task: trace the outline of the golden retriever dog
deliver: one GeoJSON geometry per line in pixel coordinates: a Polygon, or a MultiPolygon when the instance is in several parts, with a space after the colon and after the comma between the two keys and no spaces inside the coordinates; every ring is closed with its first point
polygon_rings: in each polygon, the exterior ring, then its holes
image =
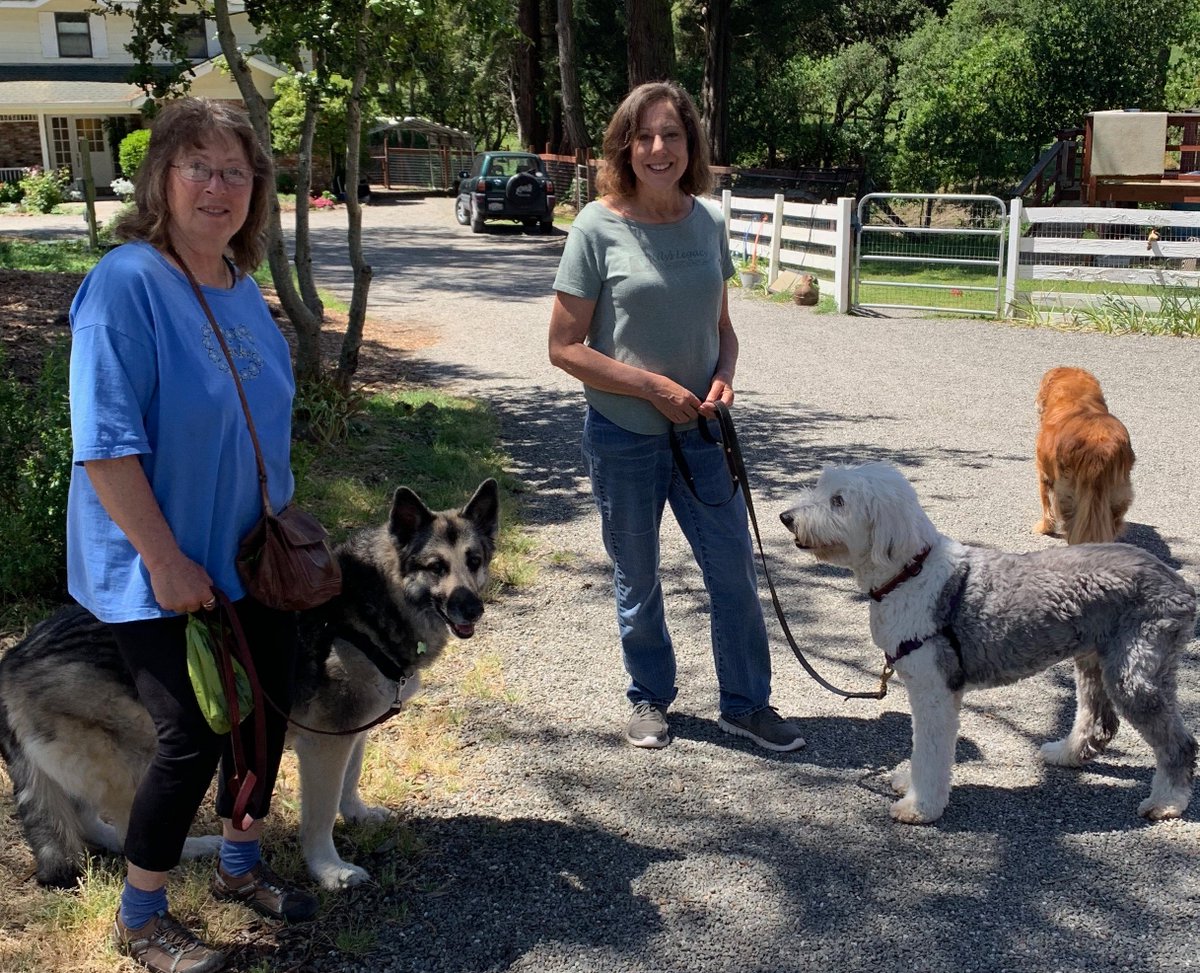
{"type": "Polygon", "coordinates": [[[1089,371],[1074,367],[1054,367],[1042,377],[1036,401],[1041,423],[1035,449],[1042,515],[1034,530],[1043,534],[1064,536],[1069,544],[1112,542],[1122,530],[1125,515],[1134,497],[1129,475],[1136,460],[1125,425],[1109,412],[1098,380],[1089,371]]]}

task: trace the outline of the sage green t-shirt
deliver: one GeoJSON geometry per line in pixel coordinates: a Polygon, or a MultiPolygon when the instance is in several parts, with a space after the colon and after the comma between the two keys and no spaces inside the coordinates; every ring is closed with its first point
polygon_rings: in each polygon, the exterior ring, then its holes
{"type": "MultiPolygon", "coordinates": [[[[725,280],[734,273],[721,212],[697,198],[689,216],[672,224],[641,223],[621,217],[597,201],[586,205],[572,225],[554,283],[554,290],[597,302],[586,341],[587,345],[619,361],[669,377],[704,400],[708,393],[719,354],[718,326],[725,280]]],[[[632,432],[651,435],[666,432],[671,424],[652,404],[640,398],[598,390],[584,384],[587,402],[612,422],[632,432]]]]}

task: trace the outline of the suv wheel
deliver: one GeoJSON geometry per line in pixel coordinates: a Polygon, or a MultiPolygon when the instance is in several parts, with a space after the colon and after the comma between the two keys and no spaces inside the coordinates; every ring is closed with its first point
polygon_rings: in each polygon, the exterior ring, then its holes
{"type": "Polygon", "coordinates": [[[483,217],[479,215],[477,210],[473,210],[471,214],[470,224],[472,232],[477,233],[482,233],[484,229],[484,221],[483,217]]]}
{"type": "Polygon", "coordinates": [[[456,219],[459,225],[466,226],[471,222],[471,218],[469,209],[465,200],[460,197],[456,200],[455,211],[456,219]]]}

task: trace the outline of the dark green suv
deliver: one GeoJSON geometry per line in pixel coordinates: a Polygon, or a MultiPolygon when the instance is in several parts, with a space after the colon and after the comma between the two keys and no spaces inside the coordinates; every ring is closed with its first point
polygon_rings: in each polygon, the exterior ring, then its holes
{"type": "Polygon", "coordinates": [[[554,187],[539,156],[530,152],[485,152],[475,159],[471,171],[460,171],[456,208],[456,218],[460,225],[470,225],[474,233],[482,232],[485,221],[501,219],[519,221],[527,228],[539,227],[542,232],[551,232],[556,201],[554,187]]]}

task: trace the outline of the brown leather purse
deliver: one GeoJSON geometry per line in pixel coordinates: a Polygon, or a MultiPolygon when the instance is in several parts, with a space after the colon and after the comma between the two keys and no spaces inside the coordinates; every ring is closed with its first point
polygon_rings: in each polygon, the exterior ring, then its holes
{"type": "Polygon", "coordinates": [[[250,595],[266,606],[287,612],[319,606],[341,592],[341,567],[329,546],[327,532],[313,516],[292,502],[277,513],[273,511],[268,494],[266,470],[253,420],[237,369],[223,334],[194,276],[173,247],[167,250],[186,274],[225,355],[236,386],[254,448],[264,514],[240,543],[236,561],[237,570],[250,595]]]}

